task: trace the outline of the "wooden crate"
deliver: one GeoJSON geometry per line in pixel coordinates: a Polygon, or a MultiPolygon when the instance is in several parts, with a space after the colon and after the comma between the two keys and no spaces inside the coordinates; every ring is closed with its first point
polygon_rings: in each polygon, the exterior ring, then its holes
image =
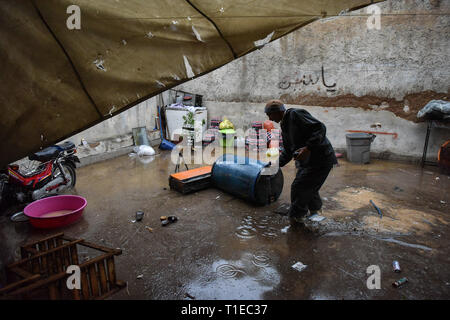
{"type": "Polygon", "coordinates": [[[33,299],[33,298],[54,300],[59,299],[103,299],[115,293],[124,287],[125,283],[117,279],[115,270],[114,257],[122,253],[120,249],[113,249],[88,242],[82,239],[75,239],[60,233],[21,247],[21,260],[7,266],[8,278],[15,278],[13,282],[0,290],[0,299],[33,299]],[[67,278],[71,275],[66,273],[66,268],[71,265],[79,265],[81,273],[81,290],[69,290],[66,284],[67,278]],[[99,255],[87,261],[81,262],[78,247],[92,248],[99,255]]]}

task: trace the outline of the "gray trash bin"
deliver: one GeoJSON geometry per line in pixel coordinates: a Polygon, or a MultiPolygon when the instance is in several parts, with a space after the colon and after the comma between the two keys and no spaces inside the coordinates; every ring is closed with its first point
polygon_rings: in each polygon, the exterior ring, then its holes
{"type": "Polygon", "coordinates": [[[351,133],[346,135],[347,151],[347,158],[350,162],[357,163],[361,163],[365,164],[370,162],[370,146],[372,142],[376,136],[372,134],[364,133],[351,133]]]}

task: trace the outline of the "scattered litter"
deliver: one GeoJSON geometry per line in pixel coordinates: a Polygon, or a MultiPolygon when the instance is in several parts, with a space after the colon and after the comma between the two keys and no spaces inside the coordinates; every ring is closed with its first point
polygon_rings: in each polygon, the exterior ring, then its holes
{"type": "Polygon", "coordinates": [[[293,266],[292,264],[292,268],[300,272],[304,270],[307,266],[300,262],[295,263],[293,266]]]}
{"type": "Polygon", "coordinates": [[[149,232],[153,232],[153,228],[146,226],[145,227],[149,232]]]}
{"type": "Polygon", "coordinates": [[[281,229],[281,233],[287,233],[287,232],[290,227],[290,225],[287,226],[281,229]]]}
{"type": "Polygon", "coordinates": [[[327,218],[318,214],[314,214],[310,216],[309,219],[310,220],[312,221],[319,222],[327,218]]]}
{"type": "Polygon", "coordinates": [[[393,271],[397,273],[400,273],[401,271],[400,266],[398,261],[393,261],[393,271]]]}
{"type": "Polygon", "coordinates": [[[83,138],[81,139],[81,143],[82,143],[84,147],[90,147],[87,141],[83,138]]]}
{"type": "Polygon", "coordinates": [[[155,36],[151,33],[153,32],[149,32],[145,35],[149,38],[153,38],[155,36]]]}
{"type": "Polygon", "coordinates": [[[195,300],[193,299],[197,299],[196,298],[188,293],[185,293],[185,297],[195,300]]]}
{"type": "Polygon", "coordinates": [[[323,200],[328,201],[328,198],[324,197],[323,200]]]}
{"type": "Polygon", "coordinates": [[[141,221],[144,215],[144,212],[142,211],[137,211],[136,214],[136,221],[141,221]]]}
{"type": "Polygon", "coordinates": [[[370,202],[374,207],[377,211],[380,216],[380,220],[382,217],[382,213],[380,209],[376,206],[372,200],[370,200],[370,202]]]}
{"type": "Polygon", "coordinates": [[[167,216],[161,216],[160,219],[161,221],[166,220],[167,220],[167,216]]]}
{"type": "Polygon", "coordinates": [[[446,202],[442,200],[439,202],[442,204],[446,204],[446,202]]]}
{"type": "Polygon", "coordinates": [[[141,274],[137,276],[137,279],[139,279],[143,278],[143,274],[141,274]]]}
{"type": "Polygon", "coordinates": [[[436,177],[435,180],[440,180],[440,178],[438,177],[436,177]]]}
{"type": "Polygon", "coordinates": [[[406,278],[402,278],[398,280],[393,283],[392,285],[397,288],[403,285],[408,282],[408,279],[406,278]]]}
{"type": "Polygon", "coordinates": [[[162,226],[166,226],[171,223],[174,223],[179,220],[178,219],[176,216],[170,216],[166,217],[166,219],[162,219],[163,217],[160,218],[162,221],[161,220],[162,226]]]}
{"type": "Polygon", "coordinates": [[[216,200],[220,198],[220,196],[218,196],[217,195],[216,200]]]}
{"type": "Polygon", "coordinates": [[[135,220],[129,220],[133,223],[135,223],[137,221],[135,220]]]}
{"type": "Polygon", "coordinates": [[[133,150],[138,156],[151,156],[155,155],[155,151],[154,150],[151,146],[145,145],[141,145],[134,147],[133,150]]]}
{"type": "Polygon", "coordinates": [[[127,44],[126,40],[122,40],[123,45],[126,45],[127,44]]]}
{"type": "Polygon", "coordinates": [[[95,64],[98,69],[104,71],[106,71],[106,69],[103,64],[104,62],[105,61],[101,59],[97,59],[92,63],[95,64]]]}
{"type": "Polygon", "coordinates": [[[185,212],[186,210],[187,212],[187,208],[183,208],[185,212]]]}

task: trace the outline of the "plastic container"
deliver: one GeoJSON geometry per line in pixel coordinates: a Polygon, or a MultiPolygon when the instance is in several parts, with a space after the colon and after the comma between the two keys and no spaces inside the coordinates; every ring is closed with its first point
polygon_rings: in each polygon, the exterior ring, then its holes
{"type": "Polygon", "coordinates": [[[217,159],[212,168],[211,181],[214,186],[224,191],[243,199],[254,203],[258,205],[266,205],[278,199],[282,191],[284,180],[282,172],[279,168],[275,174],[269,175],[260,174],[264,168],[268,167],[268,163],[250,159],[246,157],[242,157],[230,154],[225,154],[217,159]]]}
{"type": "Polygon", "coordinates": [[[347,151],[347,158],[350,162],[355,163],[366,164],[370,162],[370,146],[376,136],[372,134],[364,133],[351,133],[346,135],[347,151]]]}
{"type": "Polygon", "coordinates": [[[221,137],[219,141],[219,145],[222,147],[234,147],[234,140],[236,131],[233,129],[221,129],[223,130],[219,130],[221,137]]]}
{"type": "Polygon", "coordinates": [[[81,196],[73,195],[59,195],[38,200],[33,202],[25,207],[24,214],[28,216],[32,225],[37,228],[54,228],[66,226],[80,219],[85,207],[87,206],[87,200],[81,196]],[[59,211],[67,211],[66,213],[53,216],[45,216],[51,213],[59,211]]]}

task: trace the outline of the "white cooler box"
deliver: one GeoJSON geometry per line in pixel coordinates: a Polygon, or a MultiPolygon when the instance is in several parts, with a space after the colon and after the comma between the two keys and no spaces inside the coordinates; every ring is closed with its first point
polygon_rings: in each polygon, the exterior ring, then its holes
{"type": "MultiPolygon", "coordinates": [[[[166,107],[167,132],[168,130],[167,135],[171,141],[178,141],[180,136],[182,135],[184,122],[183,116],[187,116],[189,112],[186,108],[186,110],[176,108],[166,107]]],[[[207,109],[204,107],[196,107],[194,115],[194,120],[204,124],[200,127],[202,127],[202,133],[198,129],[195,133],[195,142],[202,143],[202,134],[206,132],[207,126],[207,109]]]]}

